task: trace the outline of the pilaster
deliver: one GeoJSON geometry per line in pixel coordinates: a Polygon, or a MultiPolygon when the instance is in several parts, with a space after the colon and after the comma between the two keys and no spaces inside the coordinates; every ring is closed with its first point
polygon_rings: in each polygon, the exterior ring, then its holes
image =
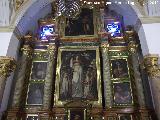
{"type": "Polygon", "coordinates": [[[110,72],[109,60],[108,55],[109,43],[107,42],[103,42],[101,45],[102,62],[103,66],[102,64],[103,68],[102,67],[103,71],[103,76],[104,84],[103,82],[104,86],[104,90],[105,102],[105,106],[106,108],[110,108],[112,105],[111,101],[112,99],[111,87],[110,72]]]}
{"type": "Polygon", "coordinates": [[[154,54],[148,54],[150,55],[146,55],[144,58],[144,64],[149,76],[151,90],[152,92],[153,99],[155,111],[157,115],[158,119],[160,119],[160,93],[159,95],[160,89],[160,69],[158,64],[158,60],[159,56],[154,54]]]}
{"type": "Polygon", "coordinates": [[[12,104],[11,107],[11,108],[8,113],[7,119],[11,119],[15,117],[15,119],[19,118],[19,114],[18,116],[17,113],[22,112],[21,107],[24,107],[25,102],[26,98],[27,85],[29,77],[29,76],[31,65],[32,58],[33,48],[32,49],[33,41],[34,41],[31,34],[26,35],[23,39],[24,41],[24,44],[22,48],[21,49],[21,55],[18,60],[18,66],[16,70],[15,77],[14,75],[15,83],[16,81],[15,87],[12,104]]]}

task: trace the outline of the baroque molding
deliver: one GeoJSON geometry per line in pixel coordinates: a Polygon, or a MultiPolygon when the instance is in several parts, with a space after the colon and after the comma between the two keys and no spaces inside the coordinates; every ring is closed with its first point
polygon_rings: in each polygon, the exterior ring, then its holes
{"type": "Polygon", "coordinates": [[[10,76],[10,73],[14,71],[16,67],[16,62],[13,58],[6,56],[0,56],[0,76],[2,76],[6,78],[10,76]]]}

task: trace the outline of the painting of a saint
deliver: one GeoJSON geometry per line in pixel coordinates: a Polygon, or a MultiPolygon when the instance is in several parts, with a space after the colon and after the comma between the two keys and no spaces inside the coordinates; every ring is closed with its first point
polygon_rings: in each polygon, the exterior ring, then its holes
{"type": "Polygon", "coordinates": [[[128,65],[126,59],[118,59],[116,60],[111,60],[112,72],[112,74],[113,78],[124,78],[128,77],[128,65]]]}
{"type": "Polygon", "coordinates": [[[126,82],[122,83],[114,83],[114,102],[116,105],[123,104],[131,104],[132,102],[131,92],[130,87],[130,83],[126,82]]]}
{"type": "Polygon", "coordinates": [[[84,110],[71,110],[70,113],[70,120],[84,120],[84,110]]]}
{"type": "Polygon", "coordinates": [[[47,66],[47,62],[33,62],[32,72],[31,77],[31,79],[36,80],[45,79],[46,75],[47,66]]]}
{"type": "Polygon", "coordinates": [[[27,104],[35,105],[39,105],[43,104],[43,100],[44,88],[44,84],[42,83],[32,83],[29,85],[29,89],[27,97],[27,104]]]}
{"type": "Polygon", "coordinates": [[[93,10],[91,9],[86,8],[82,8],[82,10],[80,14],[76,19],[68,18],[66,20],[65,32],[65,36],[71,36],[86,35],[94,35],[94,31],[93,16],[93,10]]]}
{"type": "Polygon", "coordinates": [[[60,96],[60,100],[64,100],[85,99],[97,100],[98,99],[97,84],[97,76],[96,57],[96,51],[94,50],[87,50],[85,51],[63,51],[61,54],[61,60],[62,62],[60,70],[60,92],[59,90],[60,96]]]}

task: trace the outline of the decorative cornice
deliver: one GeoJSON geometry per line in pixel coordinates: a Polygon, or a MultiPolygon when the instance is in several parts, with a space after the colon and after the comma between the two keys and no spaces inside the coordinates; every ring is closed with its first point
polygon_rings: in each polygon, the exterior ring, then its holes
{"type": "Polygon", "coordinates": [[[2,76],[6,78],[9,77],[10,73],[14,71],[16,66],[16,62],[13,58],[6,56],[0,56],[0,76],[2,76]]]}
{"type": "Polygon", "coordinates": [[[144,58],[144,64],[147,71],[151,77],[156,77],[160,76],[160,69],[158,64],[158,60],[159,56],[155,54],[148,54],[150,55],[146,55],[144,58]]]}
{"type": "Polygon", "coordinates": [[[10,26],[5,26],[7,27],[0,27],[0,32],[13,32],[14,30],[14,28],[10,26]]]}
{"type": "Polygon", "coordinates": [[[158,16],[151,17],[147,16],[145,17],[141,17],[139,18],[142,24],[147,24],[156,23],[160,23],[160,17],[158,16]]]}

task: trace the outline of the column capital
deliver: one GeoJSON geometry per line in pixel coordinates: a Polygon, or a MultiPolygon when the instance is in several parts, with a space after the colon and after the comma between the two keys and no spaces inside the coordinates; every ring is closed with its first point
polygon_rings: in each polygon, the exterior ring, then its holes
{"type": "Polygon", "coordinates": [[[150,55],[146,55],[144,58],[144,64],[147,71],[151,77],[153,77],[160,76],[160,69],[158,64],[158,60],[159,56],[155,54],[148,54],[150,55]]]}
{"type": "Polygon", "coordinates": [[[0,56],[0,76],[3,77],[1,76],[5,77],[9,77],[10,73],[14,71],[16,67],[16,61],[14,60],[15,59],[7,56],[0,56]]]}

